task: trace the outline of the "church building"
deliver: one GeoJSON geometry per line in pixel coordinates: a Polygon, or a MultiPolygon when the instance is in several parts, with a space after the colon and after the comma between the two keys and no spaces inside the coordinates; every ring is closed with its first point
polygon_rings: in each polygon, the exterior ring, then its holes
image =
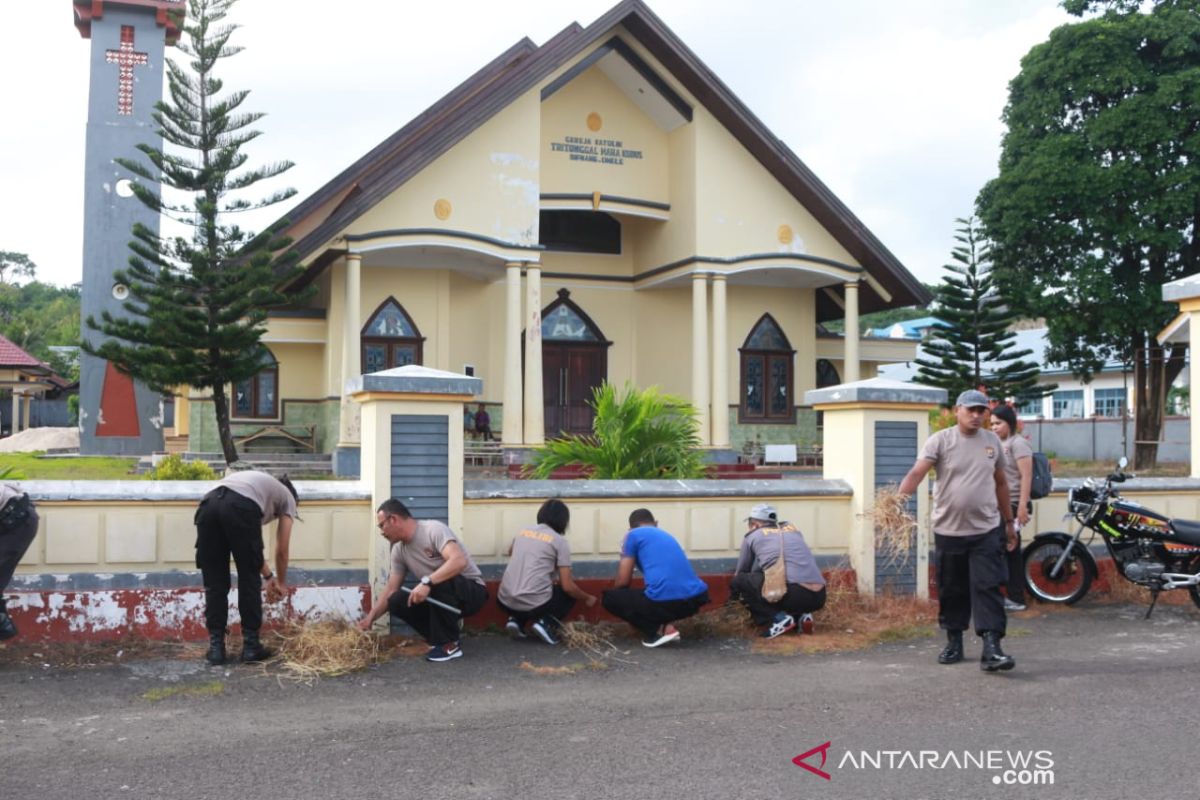
{"type": "MultiPolygon", "coordinates": [[[[333,454],[338,474],[358,474],[359,415],[343,388],[355,376],[409,364],[482,378],[484,405],[505,448],[535,447],[558,433],[590,431],[592,390],[603,382],[651,386],[686,397],[699,409],[702,443],[713,450],[736,451],[746,442],[819,443],[816,412],[802,404],[805,390],[873,377],[879,365],[912,359],[915,345],[903,340],[858,337],[860,313],[930,302],[921,284],[822,182],[639,0],[624,0],[588,27],[573,23],[542,45],[520,40],[290,211],[290,233],[306,269],[296,288],[316,286],[305,307],[276,312],[269,321],[262,373],[234,388],[235,437],[259,430],[311,431],[315,450],[333,454]],[[825,330],[828,321],[844,321],[845,336],[825,330]]],[[[189,435],[189,450],[218,450],[211,400],[198,395],[178,400],[176,433],[189,435]]]]}

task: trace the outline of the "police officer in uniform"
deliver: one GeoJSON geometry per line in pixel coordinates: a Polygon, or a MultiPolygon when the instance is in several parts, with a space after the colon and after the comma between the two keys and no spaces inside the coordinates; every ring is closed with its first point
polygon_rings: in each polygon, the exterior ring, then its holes
{"type": "Polygon", "coordinates": [[[1006,615],[1000,588],[1005,579],[1004,542],[1015,543],[1012,508],[1004,468],[1004,453],[999,437],[982,426],[988,407],[988,396],[975,389],[959,394],[955,407],[956,425],[931,435],[898,491],[910,496],[930,469],[937,468],[932,523],[934,532],[940,626],[947,631],[947,644],[938,657],[939,663],[950,664],[963,660],[963,634],[973,615],[976,633],[984,640],[980,668],[988,672],[1012,669],[1016,661],[1002,651],[1000,642],[1006,632],[1006,615]]]}
{"type": "Polygon", "coordinates": [[[0,487],[0,641],[15,637],[18,631],[8,612],[4,593],[19,561],[24,555],[36,535],[39,519],[32,501],[26,493],[14,485],[2,483],[0,487]]]}

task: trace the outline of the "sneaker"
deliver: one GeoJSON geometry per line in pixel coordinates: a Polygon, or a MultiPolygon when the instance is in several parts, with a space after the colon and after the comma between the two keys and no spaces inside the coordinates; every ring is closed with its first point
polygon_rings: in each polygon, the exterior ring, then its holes
{"type": "Polygon", "coordinates": [[[531,629],[536,636],[548,645],[555,645],[559,644],[559,640],[554,636],[549,622],[542,617],[531,624],[531,629]]]}
{"type": "Polygon", "coordinates": [[[457,642],[451,642],[446,644],[430,648],[425,657],[427,661],[434,662],[444,662],[462,657],[463,654],[459,645],[457,642]]]}
{"type": "Polygon", "coordinates": [[[1026,610],[1027,606],[1022,603],[1016,602],[1008,598],[1004,598],[1004,608],[1006,612],[1018,612],[1026,610]]]}
{"type": "Polygon", "coordinates": [[[668,624],[660,628],[659,632],[652,634],[643,638],[642,643],[645,647],[651,648],[655,648],[673,641],[677,641],[681,638],[678,630],[672,625],[668,624]]]}
{"type": "Polygon", "coordinates": [[[786,633],[796,627],[796,622],[795,618],[788,614],[783,612],[778,612],[773,621],[762,634],[762,638],[771,639],[786,633]]]}
{"type": "Polygon", "coordinates": [[[806,613],[801,616],[798,630],[804,634],[811,635],[814,633],[815,624],[812,614],[806,613]]]}
{"type": "Polygon", "coordinates": [[[528,637],[523,630],[521,625],[513,617],[509,617],[505,625],[505,629],[511,638],[516,639],[524,639],[528,637]]]}

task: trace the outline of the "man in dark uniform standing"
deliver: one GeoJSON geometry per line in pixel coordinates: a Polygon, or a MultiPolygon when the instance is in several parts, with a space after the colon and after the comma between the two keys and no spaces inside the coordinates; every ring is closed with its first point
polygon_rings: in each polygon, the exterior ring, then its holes
{"type": "Polygon", "coordinates": [[[932,520],[934,534],[940,626],[947,631],[948,643],[939,656],[939,663],[950,664],[963,660],[963,633],[974,614],[975,630],[983,641],[981,668],[989,672],[1012,669],[1016,661],[1001,650],[1000,641],[1006,633],[1006,616],[1000,588],[1005,579],[1004,542],[1015,540],[1012,511],[1005,473],[1002,444],[996,434],[981,427],[989,405],[987,396],[974,389],[959,394],[955,407],[956,425],[931,435],[898,491],[909,496],[933,467],[937,472],[932,520]]]}
{"type": "Polygon", "coordinates": [[[205,619],[211,645],[205,657],[211,665],[223,664],[226,658],[225,638],[228,615],[228,594],[231,584],[229,562],[231,554],[238,572],[238,603],[243,635],[242,662],[262,661],[274,654],[261,643],[259,636],[262,620],[262,591],[264,583],[269,600],[278,599],[285,595],[292,521],[298,518],[296,489],[287,477],[277,478],[265,472],[241,471],[228,474],[203,499],[195,515],[197,530],[197,567],[201,570],[205,591],[205,619]],[[278,518],[274,572],[265,563],[262,527],[278,518]]]}
{"type": "Polygon", "coordinates": [[[4,593],[17,565],[36,536],[39,519],[32,501],[27,494],[17,487],[9,484],[0,484],[0,641],[16,637],[18,630],[8,613],[4,593]]]}

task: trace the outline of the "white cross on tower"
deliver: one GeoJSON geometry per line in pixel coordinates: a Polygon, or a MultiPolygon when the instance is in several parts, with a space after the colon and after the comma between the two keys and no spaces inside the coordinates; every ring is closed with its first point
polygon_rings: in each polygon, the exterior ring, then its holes
{"type": "Polygon", "coordinates": [[[147,65],[149,61],[147,52],[134,52],[134,27],[122,25],[121,29],[119,50],[106,50],[105,57],[106,63],[118,63],[118,115],[132,115],[133,109],[133,67],[139,65],[147,65]]]}

